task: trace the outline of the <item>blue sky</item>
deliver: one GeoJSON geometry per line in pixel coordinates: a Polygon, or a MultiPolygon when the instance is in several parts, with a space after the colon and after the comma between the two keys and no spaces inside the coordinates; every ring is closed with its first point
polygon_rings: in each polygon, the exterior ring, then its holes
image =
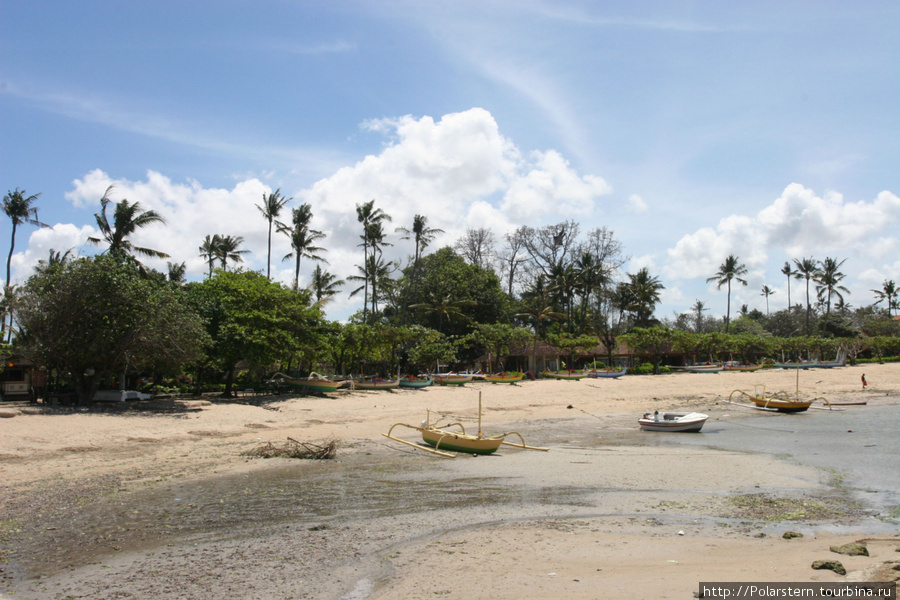
{"type": "MultiPolygon", "coordinates": [[[[773,311],[787,304],[786,281],[780,272],[785,260],[805,257],[842,259],[851,306],[865,306],[885,279],[900,281],[897,233],[900,229],[900,40],[900,5],[894,2],[634,2],[526,1],[433,2],[156,1],[152,2],[4,0],[0,13],[0,190],[40,191],[39,217],[54,229],[19,229],[11,281],[22,282],[50,249],[92,253],[84,241],[96,233],[94,216],[105,188],[115,183],[114,201],[126,198],[163,213],[169,225],[142,231],[134,243],[164,250],[200,279],[206,268],[197,248],[207,234],[243,235],[246,267],[265,271],[267,226],[255,206],[271,189],[312,205],[315,227],[326,233],[327,269],[344,278],[361,263],[355,205],[371,199],[393,218],[392,226],[410,226],[417,212],[445,231],[430,248],[453,243],[469,228],[490,226],[498,236],[518,226],[577,220],[583,232],[607,226],[624,245],[629,273],[646,266],[667,286],[657,316],[672,317],[702,299],[714,314],[725,315],[725,291],[705,282],[731,252],[747,265],[749,286],[735,290],[731,305],[765,309],[762,284],[778,290],[769,300],[773,311]]],[[[276,235],[272,272],[285,283],[292,278],[286,237],[276,235]]],[[[327,307],[331,318],[345,319],[359,304],[345,295],[327,307]]],[[[390,231],[397,259],[409,255],[413,248],[390,231]]],[[[0,248],[8,249],[10,223],[0,221],[0,248]]],[[[314,266],[301,263],[301,284],[314,266]]]]}

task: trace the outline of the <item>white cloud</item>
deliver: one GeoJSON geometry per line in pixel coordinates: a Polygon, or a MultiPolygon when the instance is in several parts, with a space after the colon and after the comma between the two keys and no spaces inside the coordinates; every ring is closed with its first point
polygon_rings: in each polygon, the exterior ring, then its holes
{"type": "Polygon", "coordinates": [[[642,213],[647,212],[649,208],[647,204],[641,196],[637,194],[631,194],[628,198],[627,204],[630,211],[637,213],[642,213]]]}

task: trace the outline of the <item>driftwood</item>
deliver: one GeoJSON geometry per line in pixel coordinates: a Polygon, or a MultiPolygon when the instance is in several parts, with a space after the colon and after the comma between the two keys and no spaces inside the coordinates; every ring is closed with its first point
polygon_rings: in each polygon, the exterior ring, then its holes
{"type": "Polygon", "coordinates": [[[319,460],[335,458],[338,443],[336,439],[329,438],[318,443],[298,441],[288,436],[286,444],[279,446],[270,442],[260,445],[253,449],[243,452],[242,455],[261,458],[270,458],[277,457],[284,458],[315,459],[319,460]]]}

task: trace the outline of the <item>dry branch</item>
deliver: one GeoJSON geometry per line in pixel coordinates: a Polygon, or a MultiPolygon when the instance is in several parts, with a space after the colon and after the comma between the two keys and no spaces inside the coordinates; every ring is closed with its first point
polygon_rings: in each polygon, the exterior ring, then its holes
{"type": "Polygon", "coordinates": [[[279,446],[268,442],[248,451],[244,451],[241,455],[262,458],[270,458],[274,457],[308,459],[330,459],[335,457],[338,444],[336,439],[329,438],[318,443],[298,441],[288,436],[286,444],[279,446]]]}

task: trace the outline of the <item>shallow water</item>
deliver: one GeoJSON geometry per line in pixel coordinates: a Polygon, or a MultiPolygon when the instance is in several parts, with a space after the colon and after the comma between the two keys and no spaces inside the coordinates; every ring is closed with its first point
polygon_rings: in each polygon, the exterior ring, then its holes
{"type": "MultiPolygon", "coordinates": [[[[699,434],[645,434],[643,444],[673,444],[736,451],[765,453],[795,461],[800,464],[833,471],[843,477],[841,485],[856,489],[861,500],[884,511],[895,509],[900,503],[900,470],[895,466],[900,453],[900,405],[878,406],[838,406],[843,412],[815,410],[792,414],[761,413],[757,416],[734,419],[708,420],[699,434]]],[[[747,410],[735,407],[736,411],[747,410]]]]}

